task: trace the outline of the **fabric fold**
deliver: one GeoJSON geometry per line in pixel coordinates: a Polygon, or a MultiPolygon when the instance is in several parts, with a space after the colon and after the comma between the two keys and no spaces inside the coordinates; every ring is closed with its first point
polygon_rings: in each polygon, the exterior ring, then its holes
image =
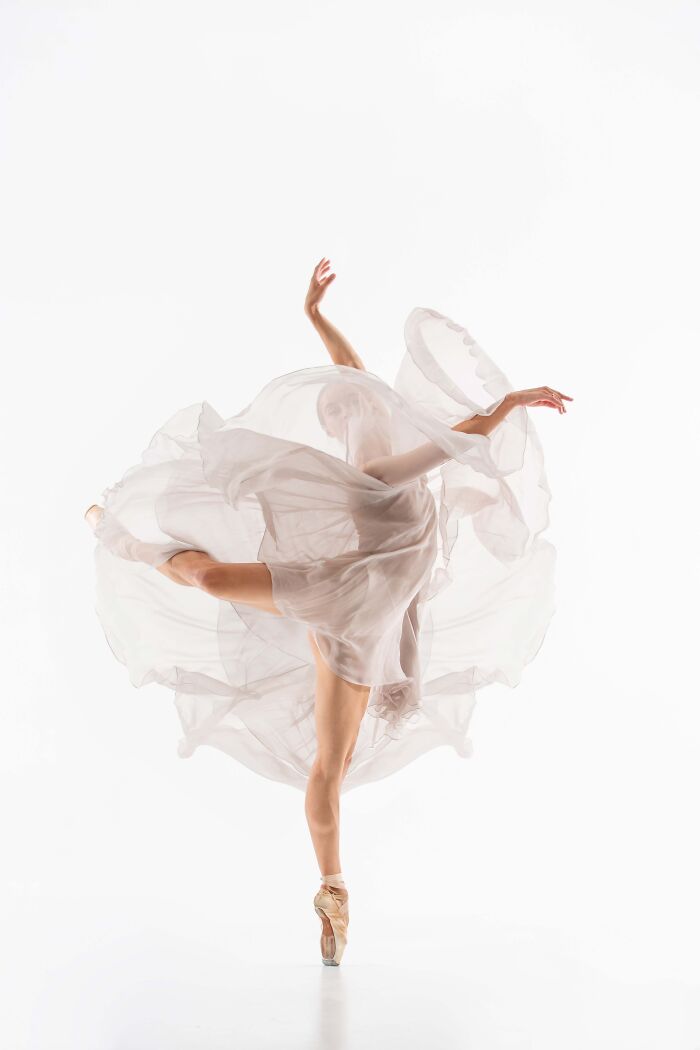
{"type": "Polygon", "coordinates": [[[342,791],[387,776],[434,747],[449,744],[462,757],[472,751],[468,733],[477,692],[494,682],[513,687],[540,647],[554,611],[555,548],[545,538],[550,498],[541,445],[527,409],[516,408],[487,436],[453,431],[457,421],[493,412],[513,387],[464,328],[434,310],[416,307],[405,320],[406,349],[393,386],[372,373],[335,365],[306,368],[273,378],[239,414],[225,419],[206,400],[179,410],[156,431],[140,462],[103,493],[105,513],[96,530],[97,612],[113,653],[125,665],[136,688],[154,680],[172,690],[184,734],[178,752],[185,758],[203,744],[220,749],[261,775],[304,789],[315,753],[314,700],[315,666],[307,637],[310,630],[326,663],[342,678],[371,686],[370,700],[342,791]],[[282,617],[175,584],[153,568],[184,548],[206,551],[219,562],[265,562],[282,617]],[[391,466],[394,456],[416,461],[414,472],[382,470],[377,478],[361,468],[373,462],[391,466]]]}

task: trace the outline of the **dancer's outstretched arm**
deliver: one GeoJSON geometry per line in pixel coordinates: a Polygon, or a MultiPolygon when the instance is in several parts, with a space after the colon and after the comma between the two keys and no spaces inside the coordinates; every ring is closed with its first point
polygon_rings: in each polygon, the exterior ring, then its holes
{"type": "Polygon", "coordinates": [[[314,270],[306,297],[304,310],[325,344],[334,363],[359,369],[366,370],[362,360],[344,336],[320,311],[319,306],[326,289],[336,277],[335,273],[329,273],[330,261],[324,257],[317,265],[314,270]]]}
{"type": "MultiPolygon", "coordinates": [[[[389,485],[404,484],[441,465],[452,457],[432,441],[402,454],[378,457],[365,463],[361,469],[389,485]]],[[[507,393],[499,405],[489,415],[478,414],[453,426],[451,430],[487,436],[501,423],[513,408],[520,405],[548,405],[556,408],[562,413],[566,411],[563,400],[574,400],[550,387],[541,387],[507,393]]]]}

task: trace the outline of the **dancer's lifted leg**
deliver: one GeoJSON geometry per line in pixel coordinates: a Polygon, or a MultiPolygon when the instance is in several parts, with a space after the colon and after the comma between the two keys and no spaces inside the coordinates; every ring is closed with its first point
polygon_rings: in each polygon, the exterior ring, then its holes
{"type": "MultiPolygon", "coordinates": [[[[249,604],[278,616],[283,615],[273,601],[271,572],[263,562],[243,563],[218,562],[204,551],[186,550],[177,553],[161,564],[153,567],[170,580],[181,585],[198,587],[213,596],[224,600],[249,604]]],[[[94,503],[83,516],[94,530],[102,514],[104,508],[94,503]]]]}

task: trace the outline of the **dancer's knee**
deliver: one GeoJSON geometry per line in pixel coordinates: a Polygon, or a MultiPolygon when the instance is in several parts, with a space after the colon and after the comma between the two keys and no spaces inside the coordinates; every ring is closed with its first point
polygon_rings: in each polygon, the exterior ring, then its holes
{"type": "Polygon", "coordinates": [[[336,751],[318,753],[311,768],[309,777],[314,783],[327,786],[329,790],[337,788],[342,780],[345,770],[346,756],[336,751]]]}
{"type": "Polygon", "coordinates": [[[193,571],[196,583],[199,588],[212,595],[217,596],[226,588],[230,589],[232,584],[230,567],[225,567],[218,564],[204,564],[201,566],[196,567],[193,571]]]}

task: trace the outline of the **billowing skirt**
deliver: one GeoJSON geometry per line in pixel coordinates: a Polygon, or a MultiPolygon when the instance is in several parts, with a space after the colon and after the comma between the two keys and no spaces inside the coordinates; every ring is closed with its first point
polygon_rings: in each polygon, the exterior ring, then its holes
{"type": "Polygon", "coordinates": [[[241,413],[224,420],[206,400],[180,410],[157,431],[138,463],[102,495],[105,511],[96,529],[96,610],[111,649],[137,688],[154,681],[171,688],[183,732],[178,751],[185,758],[203,743],[221,750],[261,775],[304,789],[315,754],[315,666],[309,630],[329,667],[346,680],[371,686],[369,701],[342,790],[385,777],[431,749],[448,743],[462,756],[470,754],[469,724],[478,691],[495,682],[514,687],[542,644],[554,610],[555,548],[544,538],[551,495],[545,475],[541,445],[527,409],[518,406],[487,436],[452,431],[456,422],[493,409],[513,387],[465,329],[433,310],[415,307],[405,324],[406,349],[393,387],[372,373],[335,365],[305,368],[273,379],[241,413]],[[270,570],[274,600],[282,616],[175,583],[154,569],[179,550],[202,550],[221,562],[264,562],[270,570]],[[444,464],[403,484],[389,484],[359,468],[375,453],[404,454],[430,441],[446,454],[444,464]],[[342,425],[330,423],[323,407],[328,391],[346,393],[342,425]]]}

